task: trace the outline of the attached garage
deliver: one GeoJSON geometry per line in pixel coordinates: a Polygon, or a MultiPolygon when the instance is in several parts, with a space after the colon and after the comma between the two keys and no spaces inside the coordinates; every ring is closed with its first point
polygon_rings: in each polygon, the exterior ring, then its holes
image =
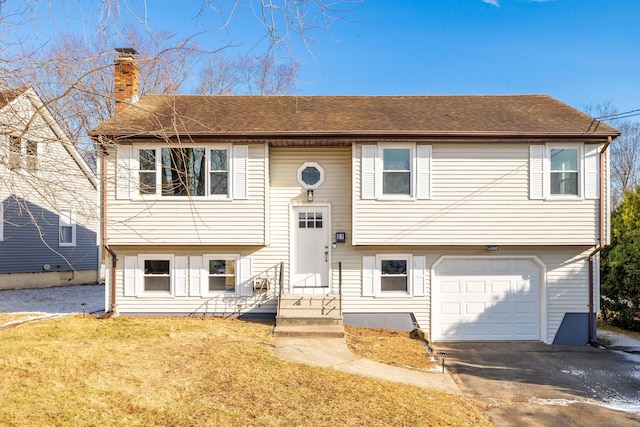
{"type": "Polygon", "coordinates": [[[433,264],[432,291],[432,340],[437,341],[490,341],[541,340],[542,320],[543,263],[535,257],[444,257],[433,264]]]}

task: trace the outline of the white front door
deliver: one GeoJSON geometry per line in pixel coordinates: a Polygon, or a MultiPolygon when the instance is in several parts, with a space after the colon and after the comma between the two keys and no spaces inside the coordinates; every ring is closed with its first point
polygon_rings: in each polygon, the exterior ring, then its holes
{"type": "Polygon", "coordinates": [[[325,207],[293,207],[291,259],[291,282],[292,288],[305,288],[328,287],[329,255],[329,209],[325,207]]]}

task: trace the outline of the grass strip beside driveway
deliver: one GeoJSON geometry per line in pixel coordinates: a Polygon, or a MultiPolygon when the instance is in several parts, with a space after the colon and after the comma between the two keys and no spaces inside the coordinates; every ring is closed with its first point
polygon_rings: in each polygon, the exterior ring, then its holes
{"type": "Polygon", "coordinates": [[[100,321],[92,317],[67,316],[0,331],[0,425],[174,425],[253,426],[273,425],[292,426],[355,425],[366,426],[399,425],[490,425],[480,408],[462,397],[352,375],[332,370],[287,362],[274,355],[269,325],[226,319],[124,317],[100,321]]]}

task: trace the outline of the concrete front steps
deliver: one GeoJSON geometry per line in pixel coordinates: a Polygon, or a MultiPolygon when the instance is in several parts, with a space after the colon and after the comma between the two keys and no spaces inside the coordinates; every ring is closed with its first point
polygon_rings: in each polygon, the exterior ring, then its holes
{"type": "Polygon", "coordinates": [[[322,295],[311,295],[283,294],[280,300],[278,312],[276,318],[276,326],[274,330],[274,337],[303,337],[326,338],[344,338],[343,320],[340,310],[340,298],[338,294],[329,293],[322,295]]]}

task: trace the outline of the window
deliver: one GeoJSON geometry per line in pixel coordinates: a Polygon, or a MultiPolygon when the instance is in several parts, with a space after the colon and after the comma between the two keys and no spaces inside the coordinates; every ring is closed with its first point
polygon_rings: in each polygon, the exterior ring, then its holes
{"type": "Polygon", "coordinates": [[[550,195],[572,195],[579,196],[578,190],[579,186],[578,152],[578,148],[550,148],[550,195]]]}
{"type": "Polygon", "coordinates": [[[221,291],[235,293],[236,289],[236,259],[210,259],[208,262],[208,291],[211,292],[221,291]]]}
{"type": "Polygon", "coordinates": [[[322,212],[300,212],[298,220],[299,224],[299,228],[310,228],[308,229],[315,228],[323,228],[323,217],[322,212]]]}
{"type": "Polygon", "coordinates": [[[171,264],[169,259],[145,259],[144,262],[143,278],[144,288],[144,292],[156,292],[171,293],[171,264]]]}
{"type": "Polygon", "coordinates": [[[408,274],[409,256],[378,256],[377,260],[380,277],[380,293],[409,293],[409,276],[408,274]]]}
{"type": "Polygon", "coordinates": [[[9,135],[9,168],[12,170],[23,168],[30,171],[36,171],[38,168],[38,158],[37,156],[38,146],[37,142],[21,138],[17,136],[9,135]]]}
{"type": "Polygon", "coordinates": [[[216,150],[210,150],[210,194],[215,195],[227,195],[229,192],[228,184],[229,180],[228,169],[228,150],[214,149],[216,150]]]}
{"type": "Polygon", "coordinates": [[[22,140],[18,137],[9,135],[9,166],[11,170],[19,169],[21,166],[21,161],[22,157],[21,152],[22,140]]]}
{"type": "Polygon", "coordinates": [[[375,256],[364,256],[362,276],[363,284],[363,296],[383,297],[425,296],[427,275],[426,270],[426,256],[414,256],[410,254],[380,254],[375,256]]]}
{"type": "Polygon", "coordinates": [[[141,149],[139,152],[139,191],[141,195],[151,194],[155,194],[156,190],[156,150],[150,149],[141,149]]]}
{"type": "Polygon", "coordinates": [[[407,148],[382,148],[382,154],[383,164],[382,179],[383,183],[382,188],[382,194],[389,195],[411,195],[411,150],[407,148]]]}
{"type": "Polygon", "coordinates": [[[76,246],[76,235],[75,212],[73,209],[67,208],[62,208],[59,217],[59,246],[76,246]]]}
{"type": "Polygon", "coordinates": [[[376,145],[361,145],[361,199],[431,199],[431,169],[432,147],[427,145],[408,143],[383,143],[376,145]]]}
{"type": "Polygon", "coordinates": [[[138,175],[138,195],[143,196],[180,197],[230,196],[229,150],[227,148],[221,149],[207,149],[203,147],[161,147],[159,148],[146,148],[137,150],[138,175]]]}
{"type": "Polygon", "coordinates": [[[318,163],[314,162],[306,162],[298,169],[297,174],[297,179],[299,184],[305,189],[310,190],[314,190],[318,188],[324,181],[324,170],[318,163]]]}

